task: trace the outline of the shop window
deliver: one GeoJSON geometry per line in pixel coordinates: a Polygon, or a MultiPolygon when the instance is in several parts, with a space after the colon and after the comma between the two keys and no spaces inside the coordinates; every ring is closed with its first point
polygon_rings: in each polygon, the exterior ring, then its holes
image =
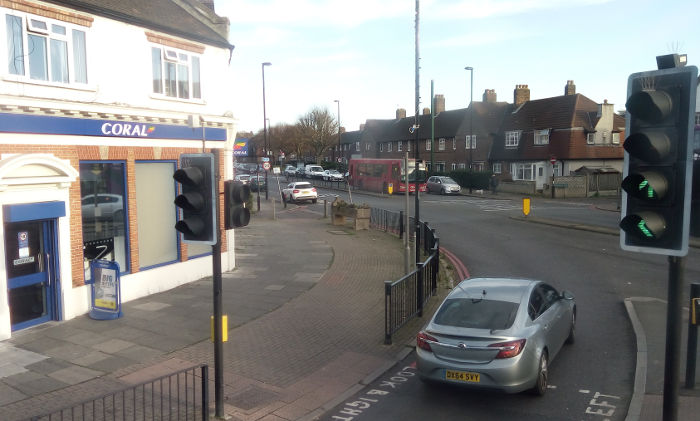
{"type": "Polygon", "coordinates": [[[128,254],[129,247],[128,240],[126,181],[125,163],[117,162],[80,162],[81,208],[85,279],[90,279],[89,263],[95,259],[104,259],[119,263],[121,273],[126,273],[130,270],[128,254]]]}
{"type": "Polygon", "coordinates": [[[139,243],[138,252],[140,269],[156,266],[173,262],[178,259],[177,240],[177,232],[174,227],[177,221],[177,212],[173,205],[175,197],[175,183],[172,177],[175,169],[175,162],[136,162],[135,169],[136,201],[138,212],[137,226],[139,243]]]}

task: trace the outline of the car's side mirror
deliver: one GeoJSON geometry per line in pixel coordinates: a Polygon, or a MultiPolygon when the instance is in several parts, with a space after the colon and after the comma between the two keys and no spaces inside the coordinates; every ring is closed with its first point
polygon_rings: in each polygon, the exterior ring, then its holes
{"type": "Polygon", "coordinates": [[[561,292],[560,297],[561,298],[567,300],[573,300],[575,297],[572,293],[566,290],[565,290],[561,292]]]}

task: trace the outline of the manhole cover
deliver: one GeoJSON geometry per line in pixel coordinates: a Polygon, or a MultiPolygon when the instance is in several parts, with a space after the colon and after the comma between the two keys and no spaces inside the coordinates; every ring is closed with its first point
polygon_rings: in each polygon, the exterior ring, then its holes
{"type": "Polygon", "coordinates": [[[230,404],[244,410],[248,410],[262,406],[277,399],[278,395],[273,392],[263,389],[255,387],[252,387],[240,393],[228,397],[227,400],[230,404]]]}

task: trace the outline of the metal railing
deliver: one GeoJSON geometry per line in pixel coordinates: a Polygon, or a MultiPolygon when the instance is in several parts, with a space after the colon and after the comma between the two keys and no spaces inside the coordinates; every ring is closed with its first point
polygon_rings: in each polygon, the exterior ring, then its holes
{"type": "Polygon", "coordinates": [[[209,421],[208,370],[207,364],[186,369],[167,375],[96,398],[84,401],[63,409],[26,419],[32,421],[60,421],[69,420],[73,421],[128,420],[157,420],[161,421],[180,420],[194,420],[209,421]]]}
{"type": "Polygon", "coordinates": [[[399,212],[376,208],[371,208],[370,221],[370,227],[373,229],[379,230],[397,235],[402,239],[405,230],[404,225],[404,215],[403,210],[399,212]]]}
{"type": "Polygon", "coordinates": [[[417,244],[416,247],[424,247],[428,256],[424,262],[417,263],[415,270],[395,281],[385,281],[385,338],[384,343],[388,345],[392,343],[392,335],[412,319],[416,317],[422,317],[423,309],[429,298],[435,295],[437,290],[437,282],[439,271],[439,239],[435,234],[435,230],[431,229],[427,223],[420,223],[422,244],[417,244]]]}

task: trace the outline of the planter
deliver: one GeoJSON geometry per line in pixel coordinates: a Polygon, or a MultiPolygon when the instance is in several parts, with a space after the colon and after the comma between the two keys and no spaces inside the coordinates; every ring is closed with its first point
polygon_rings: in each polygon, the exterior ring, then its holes
{"type": "Polygon", "coordinates": [[[333,206],[331,214],[332,218],[332,225],[345,225],[345,218],[352,218],[354,222],[353,226],[355,230],[360,230],[369,229],[369,224],[371,209],[369,208],[357,208],[344,206],[340,207],[333,206]]]}

